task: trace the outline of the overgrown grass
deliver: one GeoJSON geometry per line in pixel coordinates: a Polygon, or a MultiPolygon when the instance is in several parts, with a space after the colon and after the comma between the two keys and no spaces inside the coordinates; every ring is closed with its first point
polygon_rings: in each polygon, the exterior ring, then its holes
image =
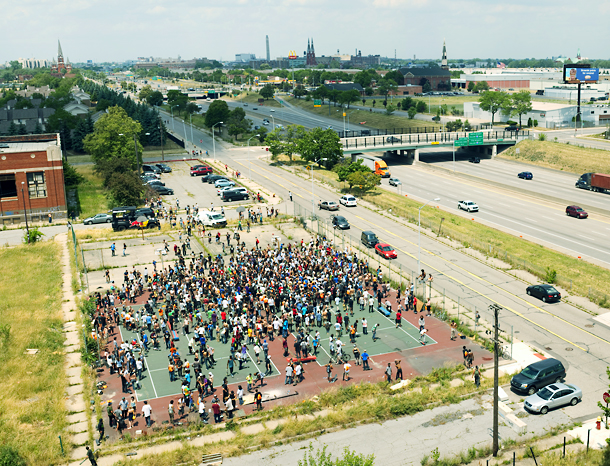
{"type": "MultiPolygon", "coordinates": [[[[427,121],[418,120],[396,115],[387,115],[383,113],[372,112],[361,110],[346,109],[350,116],[350,125],[361,123],[366,127],[391,130],[396,129],[418,127],[430,127],[441,128],[439,124],[427,121]]],[[[317,115],[334,119],[342,124],[335,129],[342,129],[343,119],[340,105],[334,106],[331,102],[330,112],[329,116],[328,100],[325,101],[325,105],[318,108],[314,108],[312,100],[308,102],[303,98],[298,99],[290,97],[284,97],[285,101],[293,105],[301,108],[309,112],[317,115]]],[[[384,108],[379,101],[379,105],[384,108]]]]}
{"type": "Polygon", "coordinates": [[[80,218],[83,219],[108,210],[108,200],[106,195],[106,191],[102,184],[103,180],[94,170],[93,164],[83,166],[75,166],[76,171],[84,177],[84,181],[78,186],[78,191],[81,209],[80,218]]]}
{"type": "Polygon", "coordinates": [[[568,144],[549,141],[536,141],[524,140],[497,155],[498,157],[527,163],[538,166],[560,170],[572,173],[579,175],[584,173],[593,172],[607,173],[610,166],[610,152],[605,150],[590,148],[583,148],[568,144]],[[519,148],[519,153],[515,152],[519,148]]]}
{"type": "MultiPolygon", "coordinates": [[[[57,464],[62,460],[58,437],[66,425],[66,412],[64,406],[64,389],[66,382],[64,370],[63,324],[61,310],[61,269],[58,265],[60,251],[59,246],[52,242],[44,242],[33,245],[0,250],[0,297],[0,324],[10,326],[9,339],[2,341],[0,356],[3,374],[0,380],[0,445],[14,447],[31,465],[46,464],[57,464]],[[29,348],[39,350],[36,355],[23,354],[29,348]]],[[[69,455],[70,446],[64,442],[64,447],[69,455]]]]}
{"type": "MultiPolygon", "coordinates": [[[[422,212],[422,225],[429,228],[438,235],[448,237],[485,254],[500,258],[517,268],[524,269],[523,261],[528,262],[525,266],[528,271],[537,275],[542,280],[546,279],[550,271],[555,271],[560,280],[572,280],[571,292],[583,296],[589,296],[589,286],[596,290],[590,297],[600,305],[606,307],[609,303],[604,299],[604,295],[610,295],[610,270],[575,258],[471,220],[437,208],[431,205],[422,212]]],[[[417,223],[417,214],[421,203],[378,187],[366,193],[353,192],[360,198],[373,204],[384,212],[392,208],[392,214],[402,217],[412,223],[417,223]]],[[[336,173],[322,169],[316,169],[313,174],[315,178],[341,191],[346,189],[338,180],[336,173]]],[[[299,172],[301,163],[297,158],[294,164],[299,172]]],[[[382,238],[392,244],[392,237],[382,238]]],[[[557,284],[565,286],[570,284],[561,281],[557,284]]],[[[306,174],[303,170],[303,175],[311,176],[309,170],[306,174]]],[[[610,159],[610,153],[606,153],[610,159]]]]}

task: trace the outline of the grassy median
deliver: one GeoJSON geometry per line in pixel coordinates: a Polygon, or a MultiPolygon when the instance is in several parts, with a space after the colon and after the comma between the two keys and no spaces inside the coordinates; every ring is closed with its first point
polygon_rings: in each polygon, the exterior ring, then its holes
{"type": "MultiPolygon", "coordinates": [[[[2,299],[0,303],[0,339],[3,374],[0,380],[0,450],[14,449],[31,465],[48,465],[61,463],[61,452],[58,437],[66,425],[66,413],[64,403],[66,380],[64,369],[63,324],[61,310],[61,269],[58,265],[60,252],[59,246],[51,241],[33,245],[0,250],[0,295],[2,299]],[[35,355],[25,354],[27,349],[39,350],[35,355]]],[[[69,449],[68,445],[64,441],[64,448],[69,449]]]]}

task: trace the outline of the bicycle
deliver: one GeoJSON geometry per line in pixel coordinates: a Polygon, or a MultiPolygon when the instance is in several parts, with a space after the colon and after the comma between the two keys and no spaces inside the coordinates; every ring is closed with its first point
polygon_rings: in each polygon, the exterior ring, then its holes
{"type": "Polygon", "coordinates": [[[509,351],[509,346],[507,345],[505,346],[500,346],[498,350],[498,356],[501,357],[506,360],[510,360],[512,359],[511,355],[509,351]]]}

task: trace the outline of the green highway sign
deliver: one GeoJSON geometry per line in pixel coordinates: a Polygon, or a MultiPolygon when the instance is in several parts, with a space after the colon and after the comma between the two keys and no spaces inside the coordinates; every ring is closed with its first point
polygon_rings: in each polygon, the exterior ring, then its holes
{"type": "Polygon", "coordinates": [[[457,147],[469,146],[469,142],[468,138],[459,138],[454,141],[454,145],[457,147]]]}
{"type": "Polygon", "coordinates": [[[481,132],[475,132],[473,133],[469,133],[468,137],[469,143],[469,145],[482,145],[483,143],[483,133],[481,132]]]}
{"type": "Polygon", "coordinates": [[[321,107],[321,99],[314,99],[314,107],[321,107]]]}

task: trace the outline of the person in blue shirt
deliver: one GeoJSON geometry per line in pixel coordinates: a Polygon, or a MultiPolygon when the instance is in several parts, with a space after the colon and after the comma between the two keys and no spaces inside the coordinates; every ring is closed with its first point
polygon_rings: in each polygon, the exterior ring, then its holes
{"type": "Polygon", "coordinates": [[[363,352],[361,355],[363,370],[370,370],[369,364],[368,362],[369,356],[365,348],[363,352]]]}

